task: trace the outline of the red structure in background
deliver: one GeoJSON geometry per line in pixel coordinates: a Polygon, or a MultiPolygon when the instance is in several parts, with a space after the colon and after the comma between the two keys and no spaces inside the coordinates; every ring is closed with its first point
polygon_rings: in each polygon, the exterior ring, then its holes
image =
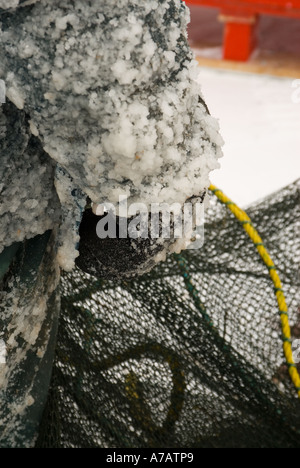
{"type": "Polygon", "coordinates": [[[193,5],[213,7],[220,9],[219,20],[225,23],[224,46],[224,59],[240,61],[247,61],[249,57],[256,45],[256,35],[255,33],[259,14],[274,15],[295,18],[300,18],[300,0],[206,0],[185,0],[187,5],[193,5]]]}

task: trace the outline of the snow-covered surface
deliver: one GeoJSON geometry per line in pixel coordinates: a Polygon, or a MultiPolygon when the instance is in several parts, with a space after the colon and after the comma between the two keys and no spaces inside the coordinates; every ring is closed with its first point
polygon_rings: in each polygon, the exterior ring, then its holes
{"type": "Polygon", "coordinates": [[[223,137],[225,141],[224,150],[224,157],[221,163],[221,170],[215,171],[211,177],[212,182],[223,190],[240,205],[245,206],[300,178],[300,103],[293,99],[296,89],[292,86],[294,80],[287,78],[279,78],[270,76],[202,68],[199,77],[205,97],[212,113],[219,117],[223,137]]]}
{"type": "MultiPolygon", "coordinates": [[[[156,203],[184,203],[189,196],[201,194],[208,185],[210,172],[218,167],[222,142],[217,121],[207,113],[197,79],[198,69],[187,41],[187,27],[189,12],[181,0],[164,1],[110,0],[61,2],[57,0],[42,0],[29,9],[17,8],[4,18],[0,33],[0,76],[6,83],[7,97],[19,111],[30,117],[29,130],[40,141],[45,152],[72,177],[75,189],[80,189],[96,203],[117,202],[120,195],[127,195],[130,202],[156,203]]],[[[1,242],[9,243],[11,238],[8,234],[1,242]]],[[[6,197],[5,203],[9,207],[13,200],[6,197]]],[[[20,186],[20,179],[15,182],[20,186]]]]}
{"type": "Polygon", "coordinates": [[[216,46],[212,47],[207,47],[199,48],[193,47],[194,52],[197,57],[221,60],[223,56],[223,50],[222,46],[216,46]]]}

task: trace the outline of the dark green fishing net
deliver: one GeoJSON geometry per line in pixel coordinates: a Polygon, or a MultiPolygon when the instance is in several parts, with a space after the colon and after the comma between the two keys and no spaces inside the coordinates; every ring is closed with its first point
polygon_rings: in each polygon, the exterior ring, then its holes
{"type": "MultiPolygon", "coordinates": [[[[276,299],[268,272],[243,228],[230,212],[212,196],[212,204],[206,215],[205,243],[202,249],[188,251],[171,257],[148,274],[129,281],[98,280],[78,270],[63,275],[61,287],[61,310],[55,361],[53,369],[51,386],[37,442],[37,447],[107,447],[111,448],[142,447],[178,448],[185,447],[300,447],[300,407],[295,388],[290,380],[282,349],[280,321],[276,299]]],[[[300,336],[299,285],[300,224],[299,181],[250,208],[248,212],[268,248],[280,274],[289,309],[291,327],[295,346],[300,336]]],[[[294,345],[295,357],[299,356],[299,351],[294,345]]]]}

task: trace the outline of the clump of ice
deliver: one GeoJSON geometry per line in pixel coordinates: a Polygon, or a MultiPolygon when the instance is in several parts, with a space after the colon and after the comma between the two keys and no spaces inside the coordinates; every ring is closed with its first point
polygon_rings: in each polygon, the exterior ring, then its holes
{"type": "Polygon", "coordinates": [[[26,6],[31,5],[40,0],[0,0],[0,8],[6,10],[13,9],[19,6],[26,6]]]}
{"type": "Polygon", "coordinates": [[[73,181],[69,175],[63,168],[58,165],[56,170],[55,179],[55,185],[62,207],[62,218],[60,230],[58,234],[58,251],[57,258],[59,265],[67,271],[71,271],[75,265],[75,260],[79,254],[78,249],[80,239],[79,234],[79,228],[86,202],[86,195],[78,188],[74,187],[73,181]]]}
{"type": "MultiPolygon", "coordinates": [[[[156,202],[183,203],[189,196],[201,194],[208,185],[210,172],[218,167],[222,142],[217,121],[208,114],[197,79],[198,69],[188,44],[186,31],[190,13],[181,0],[150,1],[130,0],[98,0],[91,2],[80,0],[62,2],[58,0],[41,0],[29,8],[16,8],[11,15],[5,15],[0,32],[0,77],[6,81],[9,99],[30,117],[29,131],[38,138],[45,152],[69,174],[73,184],[96,203],[116,202],[120,193],[129,195],[129,202],[141,202],[149,205],[156,202]]],[[[24,224],[31,234],[39,228],[28,219],[24,224]]],[[[76,255],[74,246],[73,255],[65,267],[69,268],[76,255]]],[[[29,202],[29,209],[34,211],[33,204],[29,202]]],[[[37,200],[28,194],[27,199],[37,200]]],[[[13,203],[6,198],[6,204],[13,203]]]]}
{"type": "Polygon", "coordinates": [[[8,103],[0,107],[0,146],[1,150],[0,171],[0,254],[5,246],[36,236],[52,228],[58,223],[60,215],[60,207],[54,186],[54,172],[55,164],[43,150],[38,140],[30,136],[29,125],[24,114],[17,111],[12,104],[8,103]]]}

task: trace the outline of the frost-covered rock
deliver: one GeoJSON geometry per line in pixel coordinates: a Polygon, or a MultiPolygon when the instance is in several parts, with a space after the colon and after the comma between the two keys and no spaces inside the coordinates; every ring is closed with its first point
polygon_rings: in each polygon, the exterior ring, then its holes
{"type": "MultiPolygon", "coordinates": [[[[15,161],[16,175],[23,170],[17,158],[25,158],[33,141],[40,144],[43,149],[43,162],[48,157],[48,166],[42,178],[40,163],[31,151],[31,169],[47,188],[40,201],[38,193],[31,193],[32,184],[18,176],[11,183],[12,188],[16,183],[23,194],[14,199],[13,187],[1,201],[11,213],[19,201],[30,211],[23,223],[23,238],[40,233],[42,224],[47,228],[56,225],[61,214],[54,195],[49,198],[53,163],[58,163],[73,181],[74,190],[79,190],[94,202],[117,202],[119,195],[128,195],[129,202],[142,202],[146,204],[161,202],[183,204],[188,197],[201,194],[209,184],[209,173],[217,167],[222,144],[217,121],[209,115],[196,79],[198,73],[197,66],[187,42],[186,26],[190,16],[182,0],[116,0],[74,1],[44,0],[33,2],[8,0],[0,2],[0,7],[9,10],[1,14],[0,78],[5,80],[8,99],[23,117],[25,127],[20,130],[22,136],[22,151],[10,149],[6,156],[15,161]],[[41,215],[41,207],[48,213],[41,215]]],[[[6,218],[0,236],[0,246],[11,243],[10,228],[5,232],[6,218]]],[[[67,262],[70,266],[77,253],[68,244],[65,249],[72,256],[67,262]]],[[[60,238],[70,239],[69,234],[62,232],[60,238]]],[[[69,200],[63,210],[65,214],[70,205],[69,200]]],[[[70,228],[70,223],[64,223],[62,229],[70,228]]],[[[8,183],[5,175],[4,186],[8,183]]],[[[74,219],[74,227],[79,221],[74,219]]]]}

